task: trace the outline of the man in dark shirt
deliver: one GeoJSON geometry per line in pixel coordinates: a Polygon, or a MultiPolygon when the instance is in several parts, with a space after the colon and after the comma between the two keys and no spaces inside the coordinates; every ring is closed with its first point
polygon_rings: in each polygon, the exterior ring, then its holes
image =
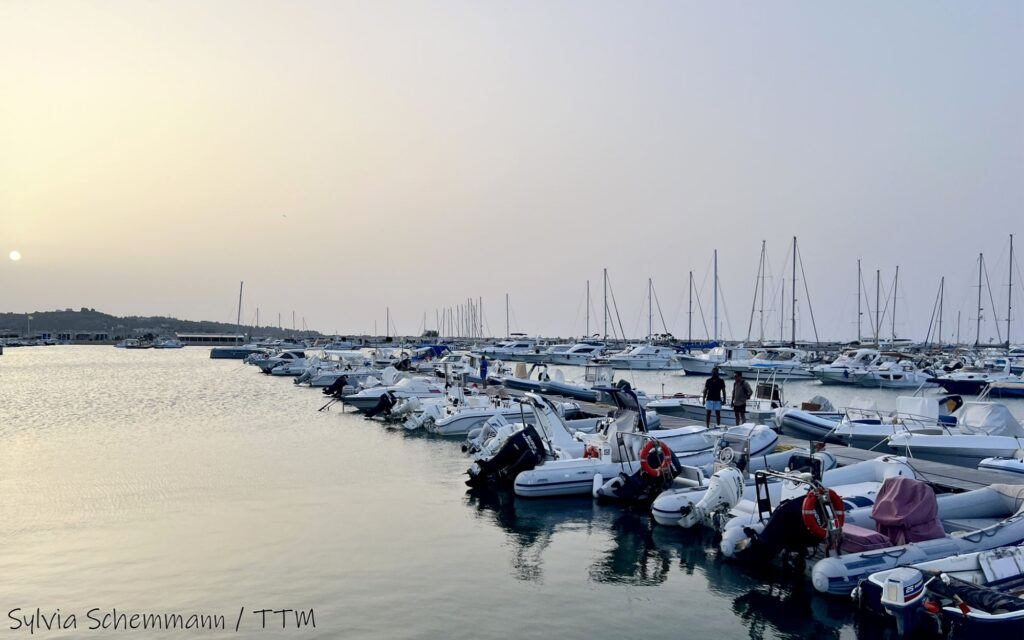
{"type": "Polygon", "coordinates": [[[726,386],[724,380],[720,377],[718,368],[717,367],[712,370],[711,377],[706,381],[703,392],[702,397],[706,410],[706,426],[710,427],[711,412],[714,411],[716,416],[716,425],[721,427],[721,410],[724,399],[725,401],[726,386]]]}

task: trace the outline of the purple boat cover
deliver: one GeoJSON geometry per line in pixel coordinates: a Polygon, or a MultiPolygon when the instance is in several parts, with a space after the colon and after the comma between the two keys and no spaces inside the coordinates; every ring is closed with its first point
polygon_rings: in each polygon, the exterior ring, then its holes
{"type": "Polygon", "coordinates": [[[944,537],[945,533],[941,523],[937,516],[937,501],[933,490],[928,484],[908,477],[897,476],[888,478],[883,482],[872,510],[872,516],[876,523],[877,530],[889,538],[894,546],[944,537]]]}

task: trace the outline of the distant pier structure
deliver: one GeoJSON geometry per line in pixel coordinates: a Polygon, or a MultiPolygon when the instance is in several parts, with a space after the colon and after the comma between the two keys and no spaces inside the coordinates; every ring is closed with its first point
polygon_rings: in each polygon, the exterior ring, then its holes
{"type": "Polygon", "coordinates": [[[178,339],[187,346],[210,346],[233,345],[241,345],[246,343],[246,336],[243,334],[222,334],[216,333],[190,334],[176,333],[178,339]]]}

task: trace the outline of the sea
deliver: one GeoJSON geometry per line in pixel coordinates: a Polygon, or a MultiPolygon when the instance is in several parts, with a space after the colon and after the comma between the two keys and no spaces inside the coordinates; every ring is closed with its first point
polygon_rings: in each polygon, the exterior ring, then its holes
{"type": "MultiPolygon", "coordinates": [[[[463,482],[469,462],[455,440],[389,429],[338,407],[322,412],[323,394],[235,361],[209,359],[209,349],[129,350],[95,346],[8,348],[0,361],[0,637],[104,638],[257,637],[401,639],[612,638],[791,639],[888,637],[893,630],[875,621],[857,619],[849,600],[818,595],[805,578],[775,567],[752,569],[722,559],[710,534],[654,525],[647,512],[595,504],[590,498],[526,500],[507,493],[469,491],[463,482]]],[[[856,395],[873,394],[881,407],[895,408],[896,392],[850,390],[793,381],[784,390],[791,403],[823,394],[839,407],[856,395]]],[[[665,373],[619,373],[649,393],[697,392],[704,380],[665,373]]],[[[569,379],[581,371],[565,368],[569,379]]]]}

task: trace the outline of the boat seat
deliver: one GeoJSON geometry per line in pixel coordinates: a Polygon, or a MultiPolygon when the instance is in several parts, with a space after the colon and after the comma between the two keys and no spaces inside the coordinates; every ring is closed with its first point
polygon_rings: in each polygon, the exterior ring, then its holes
{"type": "Polygon", "coordinates": [[[886,548],[893,545],[888,537],[879,532],[852,524],[848,523],[843,525],[842,530],[843,536],[840,550],[844,553],[856,553],[860,552],[886,548]]]}
{"type": "Polygon", "coordinates": [[[957,519],[942,519],[943,527],[947,533],[970,533],[996,524],[1003,520],[1002,518],[961,518],[957,519]]]}

